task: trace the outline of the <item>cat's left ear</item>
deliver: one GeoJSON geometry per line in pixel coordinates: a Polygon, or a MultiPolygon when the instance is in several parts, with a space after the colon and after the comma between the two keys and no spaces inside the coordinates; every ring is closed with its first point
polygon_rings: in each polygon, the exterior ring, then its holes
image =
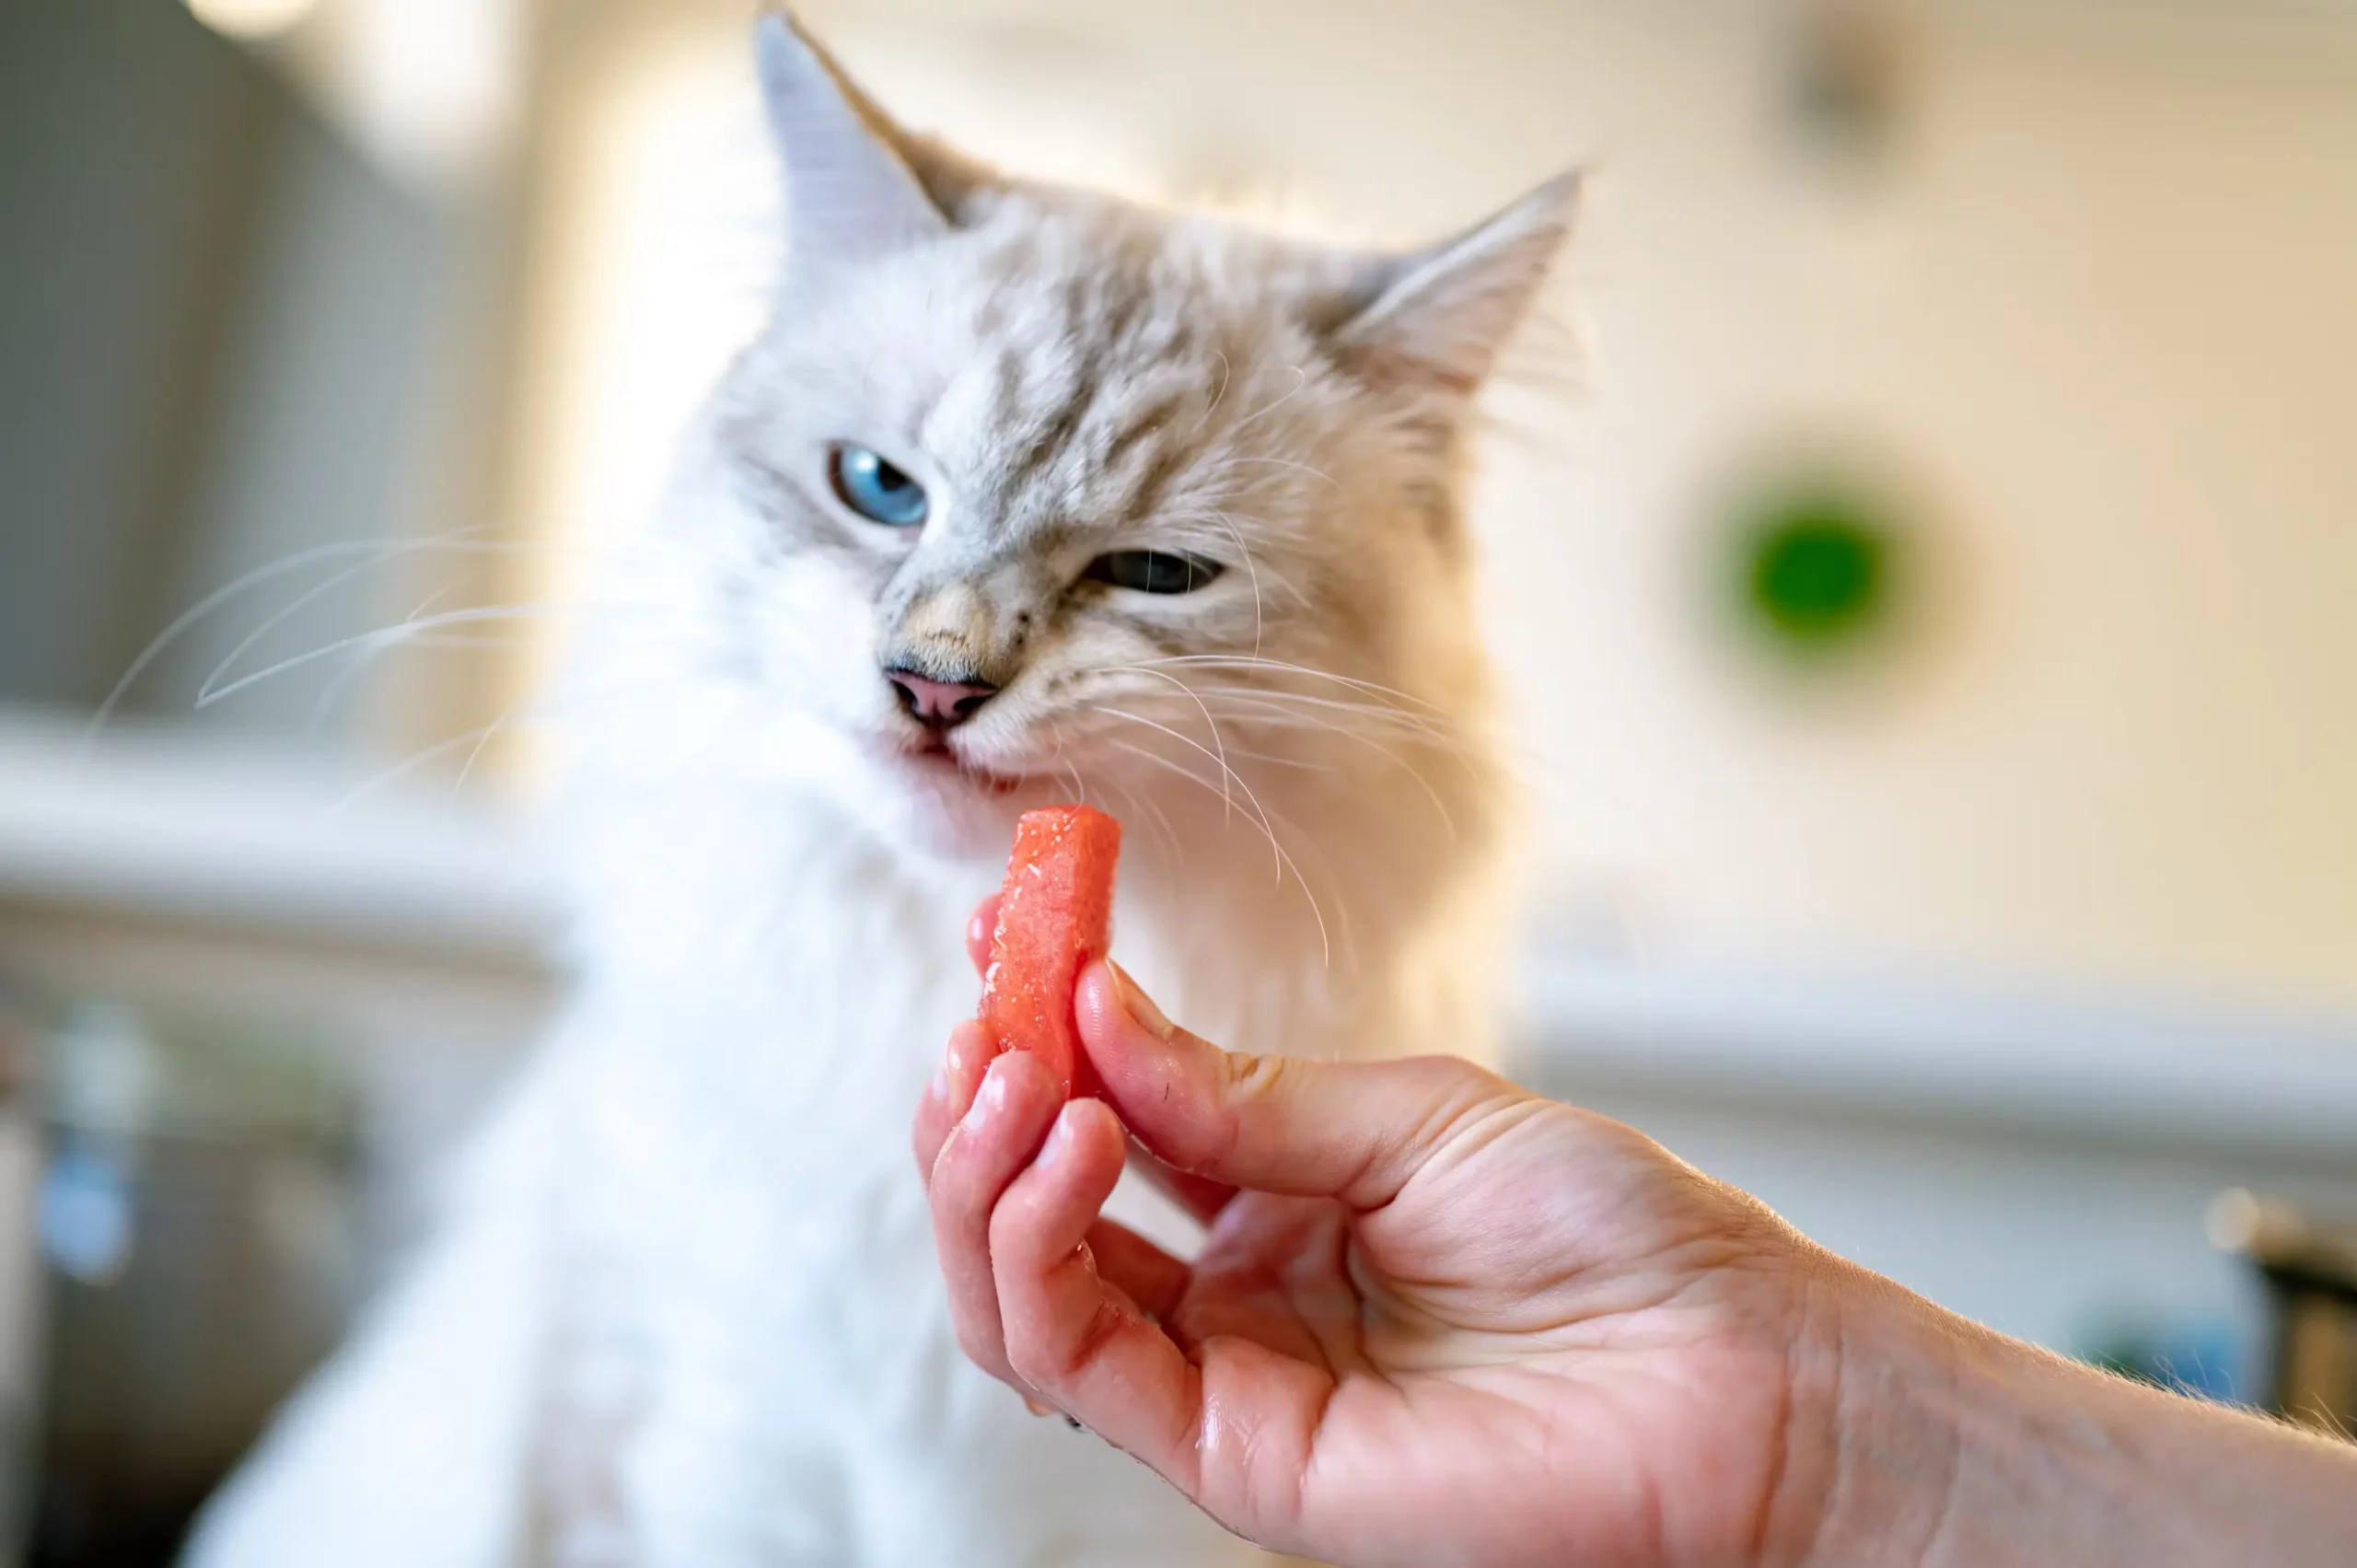
{"type": "Polygon", "coordinates": [[[1529,309],[1573,226],[1583,180],[1570,172],[1550,180],[1493,216],[1436,247],[1402,256],[1387,256],[1364,263],[1329,317],[1328,344],[1344,366],[1377,386],[1469,396],[1488,378],[1504,344],[1529,309]]]}
{"type": "Polygon", "coordinates": [[[935,141],[909,133],[889,117],[788,12],[773,0],[758,23],[758,66],[762,95],[787,177],[790,273],[799,275],[854,265],[946,233],[968,219],[979,196],[997,183],[992,171],[935,141]]]}

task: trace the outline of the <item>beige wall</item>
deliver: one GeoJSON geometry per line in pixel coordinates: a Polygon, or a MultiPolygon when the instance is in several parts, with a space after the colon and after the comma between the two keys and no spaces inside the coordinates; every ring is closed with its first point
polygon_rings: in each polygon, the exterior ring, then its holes
{"type": "MultiPolygon", "coordinates": [[[[1594,160],[1603,172],[1562,300],[1586,347],[1575,390],[1503,399],[1522,433],[1500,443],[1484,492],[1501,649],[1515,674],[1557,901],[1649,948],[2127,980],[2357,1006],[2357,20],[2287,6],[1951,4],[1921,11],[1908,154],[1875,192],[1829,187],[1778,156],[1766,131],[1778,33],[1768,9],[1726,0],[1651,4],[1284,0],[1142,6],[812,0],[810,16],[903,112],[1041,172],[1283,196],[1406,234],[1457,223],[1567,161],[1594,160]],[[1733,467],[1797,434],[1860,443],[1901,463],[1937,524],[1928,635],[1870,688],[1805,696],[1768,677],[1712,628],[1709,495],[1733,467]]],[[[766,178],[742,66],[739,6],[624,6],[605,42],[575,41],[566,133],[553,139],[523,510],[547,534],[579,539],[625,516],[656,473],[668,423],[758,306],[766,178]]]]}

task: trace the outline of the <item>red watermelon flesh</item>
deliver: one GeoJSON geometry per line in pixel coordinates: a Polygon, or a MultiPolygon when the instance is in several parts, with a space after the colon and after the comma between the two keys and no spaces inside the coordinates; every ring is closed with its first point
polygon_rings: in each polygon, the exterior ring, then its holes
{"type": "Polygon", "coordinates": [[[1068,1096],[1094,1094],[1096,1079],[1080,1044],[1073,1005],[1080,971],[1108,952],[1120,828],[1117,820],[1087,807],[1060,807],[1028,812],[1017,820],[979,1010],[994,1052],[1021,1049],[1037,1055],[1059,1076],[1068,1096]]]}

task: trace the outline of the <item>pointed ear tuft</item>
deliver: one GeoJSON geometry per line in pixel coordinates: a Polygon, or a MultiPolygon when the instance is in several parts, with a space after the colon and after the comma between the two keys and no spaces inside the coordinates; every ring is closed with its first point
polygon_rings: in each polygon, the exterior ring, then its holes
{"type": "Polygon", "coordinates": [[[1406,256],[1386,256],[1370,261],[1329,317],[1329,343],[1346,366],[1377,385],[1471,395],[1486,380],[1507,340],[1527,313],[1573,226],[1582,178],[1574,171],[1550,180],[1487,221],[1434,248],[1406,256]]]}
{"type": "Polygon", "coordinates": [[[762,96],[785,168],[791,272],[799,276],[854,264],[948,232],[992,178],[989,171],[939,145],[902,131],[784,8],[772,6],[757,24],[758,65],[762,96]]]}

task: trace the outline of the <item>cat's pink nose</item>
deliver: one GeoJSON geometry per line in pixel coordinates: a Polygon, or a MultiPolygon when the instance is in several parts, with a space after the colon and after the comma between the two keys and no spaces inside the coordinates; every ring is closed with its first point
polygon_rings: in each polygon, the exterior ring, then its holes
{"type": "Polygon", "coordinates": [[[999,691],[995,685],[979,681],[942,681],[902,667],[886,669],[885,676],[895,690],[902,709],[922,725],[936,731],[946,731],[966,722],[999,691]]]}

